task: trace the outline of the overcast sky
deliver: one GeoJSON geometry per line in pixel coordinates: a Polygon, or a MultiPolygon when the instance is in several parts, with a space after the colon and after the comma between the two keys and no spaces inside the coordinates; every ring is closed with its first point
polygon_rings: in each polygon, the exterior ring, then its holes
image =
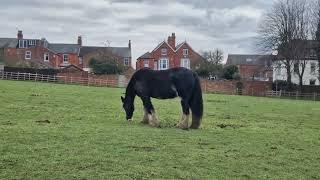
{"type": "Polygon", "coordinates": [[[264,12],[272,6],[272,0],[169,0],[56,0],[52,1],[42,0],[0,0],[0,37],[15,37],[18,29],[23,30],[24,37],[29,38],[39,38],[44,37],[51,42],[76,43],[78,35],[83,35],[83,45],[103,45],[105,41],[109,41],[111,46],[127,46],[129,38],[132,40],[132,51],[134,60],[145,52],[154,50],[157,44],[167,38],[172,32],[176,33],[178,43],[185,40],[197,51],[219,48],[223,50],[226,57],[228,53],[252,53],[256,52],[254,40],[256,36],[256,31],[259,19],[264,12]]]}

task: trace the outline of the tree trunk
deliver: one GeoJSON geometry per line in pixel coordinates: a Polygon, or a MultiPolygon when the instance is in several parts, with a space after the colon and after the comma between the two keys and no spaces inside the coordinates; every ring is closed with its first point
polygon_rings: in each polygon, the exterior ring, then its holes
{"type": "Polygon", "coordinates": [[[300,93],[302,93],[303,83],[303,76],[299,76],[299,89],[300,93]]]}

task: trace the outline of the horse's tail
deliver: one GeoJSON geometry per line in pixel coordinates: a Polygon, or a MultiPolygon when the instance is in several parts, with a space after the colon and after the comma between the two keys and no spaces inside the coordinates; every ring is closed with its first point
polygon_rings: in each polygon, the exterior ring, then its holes
{"type": "Polygon", "coordinates": [[[203,102],[202,95],[201,84],[198,76],[195,72],[194,74],[195,83],[194,85],[192,95],[189,103],[192,113],[192,123],[190,127],[192,129],[197,129],[200,127],[201,121],[203,114],[203,102]]]}

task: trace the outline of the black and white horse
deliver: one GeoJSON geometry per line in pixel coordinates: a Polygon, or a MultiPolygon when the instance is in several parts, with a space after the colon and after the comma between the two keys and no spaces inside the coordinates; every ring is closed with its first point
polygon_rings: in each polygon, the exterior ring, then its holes
{"type": "Polygon", "coordinates": [[[136,95],[140,97],[143,103],[145,113],[142,122],[143,123],[156,127],[160,125],[155,114],[154,108],[151,102],[151,98],[164,99],[170,99],[180,97],[183,115],[179,124],[178,127],[182,129],[189,129],[189,120],[190,108],[192,113],[192,123],[190,128],[197,129],[200,127],[201,120],[203,113],[203,102],[200,81],[197,74],[185,68],[173,68],[168,70],[156,71],[145,67],[144,69],[138,70],[132,77],[126,89],[125,97],[120,97],[123,103],[123,107],[126,113],[126,119],[131,122],[134,110],[134,100],[136,95]]]}

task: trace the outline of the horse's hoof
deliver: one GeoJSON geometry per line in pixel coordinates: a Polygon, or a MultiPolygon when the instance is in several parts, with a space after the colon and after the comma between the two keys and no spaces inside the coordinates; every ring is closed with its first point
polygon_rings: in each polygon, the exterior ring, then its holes
{"type": "Polygon", "coordinates": [[[144,124],[148,124],[148,122],[143,120],[139,123],[144,124]]]}
{"type": "Polygon", "coordinates": [[[178,128],[184,130],[189,130],[189,127],[181,124],[180,124],[176,126],[178,128]]]}

